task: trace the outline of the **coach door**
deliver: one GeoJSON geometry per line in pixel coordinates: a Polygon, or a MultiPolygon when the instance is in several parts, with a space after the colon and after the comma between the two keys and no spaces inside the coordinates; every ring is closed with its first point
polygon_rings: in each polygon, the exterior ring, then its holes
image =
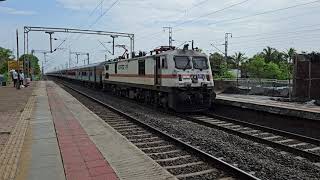
{"type": "Polygon", "coordinates": [[[156,58],[155,61],[155,75],[154,73],[155,77],[155,84],[156,86],[160,86],[161,84],[161,68],[160,64],[161,65],[160,61],[160,57],[154,57],[156,58]]]}
{"type": "Polygon", "coordinates": [[[93,71],[94,75],[94,82],[97,83],[97,75],[96,77],[97,73],[97,70],[95,65],[94,69],[94,73],[93,71]]]}

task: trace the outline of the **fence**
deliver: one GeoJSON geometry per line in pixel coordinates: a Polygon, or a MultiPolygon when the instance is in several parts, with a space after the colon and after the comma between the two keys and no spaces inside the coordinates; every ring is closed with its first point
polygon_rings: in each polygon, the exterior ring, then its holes
{"type": "Polygon", "coordinates": [[[288,80],[266,79],[249,79],[239,78],[238,80],[234,79],[223,79],[215,80],[216,91],[228,93],[237,93],[244,94],[259,95],[274,96],[285,97],[289,97],[291,92],[292,86],[292,80],[288,80]],[[289,91],[290,88],[290,93],[289,91]]]}

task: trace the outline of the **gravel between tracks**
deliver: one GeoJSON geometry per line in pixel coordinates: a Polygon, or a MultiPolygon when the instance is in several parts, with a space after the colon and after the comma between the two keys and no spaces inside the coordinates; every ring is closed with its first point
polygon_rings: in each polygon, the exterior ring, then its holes
{"type": "Polygon", "coordinates": [[[283,155],[274,149],[267,149],[265,145],[255,143],[226,133],[222,131],[210,128],[187,121],[173,116],[162,113],[156,111],[126,100],[108,95],[104,93],[98,92],[77,86],[78,89],[84,90],[96,98],[112,105],[117,108],[154,126],[176,137],[183,138],[184,141],[191,142],[192,145],[197,146],[202,150],[207,152],[217,157],[223,157],[224,161],[234,164],[237,164],[240,169],[249,172],[255,172],[254,175],[262,179],[320,179],[320,168],[305,160],[299,160],[289,154],[283,155]]]}

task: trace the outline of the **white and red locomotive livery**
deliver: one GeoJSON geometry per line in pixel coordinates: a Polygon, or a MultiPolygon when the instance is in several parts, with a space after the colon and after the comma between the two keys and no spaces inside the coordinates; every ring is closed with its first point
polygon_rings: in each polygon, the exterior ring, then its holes
{"type": "Polygon", "coordinates": [[[148,57],[141,53],[136,57],[129,59],[120,59],[98,63],[80,67],[47,73],[50,76],[57,76],[66,79],[81,82],[84,84],[101,88],[105,90],[110,91],[118,95],[145,102],[162,106],[180,112],[190,112],[207,110],[216,96],[213,90],[214,84],[210,64],[206,55],[195,50],[181,49],[162,47],[153,51],[148,57]]]}

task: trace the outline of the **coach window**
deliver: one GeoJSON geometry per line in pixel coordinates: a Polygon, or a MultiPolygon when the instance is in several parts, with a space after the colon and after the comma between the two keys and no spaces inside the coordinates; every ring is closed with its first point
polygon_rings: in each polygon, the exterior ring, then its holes
{"type": "Polygon", "coordinates": [[[142,60],[138,62],[138,71],[139,75],[145,75],[145,60],[142,60]]]}
{"type": "Polygon", "coordinates": [[[118,66],[117,68],[117,63],[115,63],[115,74],[117,74],[117,70],[118,66]]]}
{"type": "Polygon", "coordinates": [[[105,70],[108,71],[109,69],[109,65],[105,65],[105,70]]]}

